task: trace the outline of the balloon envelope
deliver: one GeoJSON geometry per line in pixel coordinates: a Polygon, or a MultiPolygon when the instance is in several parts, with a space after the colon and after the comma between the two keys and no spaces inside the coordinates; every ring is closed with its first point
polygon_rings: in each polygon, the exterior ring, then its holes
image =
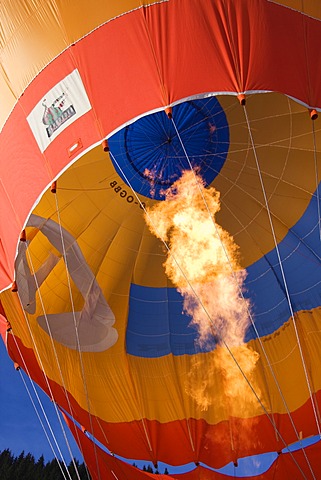
{"type": "MultiPolygon", "coordinates": [[[[319,433],[320,371],[320,217],[318,153],[321,131],[309,111],[321,108],[319,64],[320,10],[315,4],[309,11],[299,11],[296,2],[244,1],[216,1],[110,2],[89,2],[27,2],[28,8],[4,2],[0,90],[3,100],[1,146],[1,311],[13,329],[3,334],[11,358],[20,364],[64,410],[115,455],[176,465],[193,462],[216,468],[242,457],[281,449],[300,439],[319,433]],[[240,344],[229,345],[216,325],[206,342],[200,342],[200,330],[187,310],[182,290],[168,276],[165,265],[171,245],[156,236],[147,225],[146,212],[168,202],[165,192],[179,181],[185,171],[194,171],[206,192],[219,192],[220,204],[214,219],[235,243],[239,261],[227,276],[243,276],[238,302],[246,306],[249,323],[240,344]],[[255,366],[248,374],[238,356],[243,347],[256,355],[255,366]],[[226,349],[231,367],[222,364],[222,348],[226,349]],[[100,145],[108,137],[108,147],[100,145]]],[[[212,289],[211,297],[221,299],[226,293],[212,289]]],[[[200,286],[189,281],[192,291],[200,286]]],[[[188,203],[197,203],[192,194],[188,203]]]]}

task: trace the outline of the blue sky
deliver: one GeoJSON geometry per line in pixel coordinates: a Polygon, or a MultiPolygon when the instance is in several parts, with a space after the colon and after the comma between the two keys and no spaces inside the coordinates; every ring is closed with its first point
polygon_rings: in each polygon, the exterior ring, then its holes
{"type": "MultiPolygon", "coordinates": [[[[43,454],[46,461],[51,460],[54,456],[31,402],[19,372],[14,369],[13,363],[7,354],[5,347],[0,338],[0,406],[1,410],[0,423],[0,451],[9,448],[14,455],[18,455],[23,451],[32,453],[37,460],[43,454]]],[[[70,456],[53,404],[41,390],[37,388],[38,392],[60,448],[67,464],[70,464],[70,456]]],[[[67,437],[74,457],[82,461],[81,454],[66,426],[67,437]]],[[[34,396],[32,387],[27,377],[23,374],[29,389],[34,396]]],[[[39,403],[36,410],[40,411],[39,403]]]]}

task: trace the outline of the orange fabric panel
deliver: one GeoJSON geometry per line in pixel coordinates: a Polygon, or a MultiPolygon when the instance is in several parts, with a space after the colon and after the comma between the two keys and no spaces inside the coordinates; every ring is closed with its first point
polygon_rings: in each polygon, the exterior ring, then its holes
{"type": "Polygon", "coordinates": [[[0,334],[4,343],[6,344],[6,335],[8,327],[8,322],[6,318],[5,314],[1,301],[0,302],[0,334]]]}
{"type": "Polygon", "coordinates": [[[321,6],[320,2],[313,0],[270,0],[277,4],[282,5],[286,7],[300,11],[306,15],[316,18],[317,18],[321,19],[321,6]]]}
{"type": "Polygon", "coordinates": [[[2,106],[0,114],[0,124],[5,121],[13,105],[28,85],[42,69],[71,44],[77,41],[100,25],[128,12],[144,5],[144,0],[121,0],[105,2],[104,0],[94,0],[90,2],[86,0],[67,1],[63,0],[27,0],[20,2],[13,0],[4,0],[1,5],[1,19],[0,50],[1,54],[0,89],[0,94],[2,101],[2,106]]]}

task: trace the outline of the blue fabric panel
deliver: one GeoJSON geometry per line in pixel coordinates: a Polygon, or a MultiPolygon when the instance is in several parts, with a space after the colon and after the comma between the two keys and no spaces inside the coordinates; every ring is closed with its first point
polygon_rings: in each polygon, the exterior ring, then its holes
{"type": "MultiPolygon", "coordinates": [[[[137,285],[131,285],[127,337],[127,350],[129,354],[145,357],[158,357],[171,353],[175,355],[192,354],[209,351],[215,347],[215,340],[211,343],[201,347],[197,341],[197,331],[195,327],[190,325],[190,319],[183,312],[183,300],[180,294],[175,289],[144,287],[137,285]]],[[[289,232],[279,246],[279,253],[282,260],[283,268],[292,307],[294,312],[307,309],[312,309],[321,305],[321,246],[317,215],[316,200],[314,196],[303,216],[289,232]]],[[[251,300],[253,318],[260,336],[271,334],[283,325],[291,316],[283,280],[276,250],[274,249],[247,269],[248,275],[245,283],[246,289],[245,296],[251,300]]],[[[247,341],[256,338],[255,330],[250,325],[245,340],[247,341]]]]}
{"type": "MultiPolygon", "coordinates": [[[[190,325],[190,318],[183,313],[183,303],[182,298],[176,289],[144,287],[138,285],[132,284],[130,294],[129,312],[126,339],[126,346],[127,352],[133,355],[145,357],[159,357],[173,353],[174,355],[193,354],[203,351],[197,341],[198,336],[196,328],[190,325]]],[[[207,351],[212,350],[214,344],[209,344],[206,348],[207,351]]]]}
{"type": "MultiPolygon", "coordinates": [[[[321,245],[317,213],[316,197],[314,196],[304,214],[294,227],[290,230],[284,239],[279,245],[279,251],[282,262],[286,283],[293,311],[310,310],[321,305],[321,245]]],[[[246,282],[247,291],[246,296],[251,299],[256,326],[261,336],[273,333],[291,317],[290,310],[276,249],[274,249],[247,269],[248,275],[246,282]]],[[[248,332],[246,340],[256,337],[252,326],[248,332]]]]}
{"type": "Polygon", "coordinates": [[[190,164],[197,169],[208,186],[220,171],[225,161],[229,147],[229,130],[225,114],[218,101],[214,96],[182,103],[173,107],[173,122],[169,119],[164,111],[148,115],[127,126],[109,138],[109,145],[115,168],[120,177],[138,193],[151,198],[164,199],[163,191],[168,188],[179,178],[184,170],[190,170],[190,164]],[[178,131],[185,149],[183,150],[177,131],[178,131]]]}

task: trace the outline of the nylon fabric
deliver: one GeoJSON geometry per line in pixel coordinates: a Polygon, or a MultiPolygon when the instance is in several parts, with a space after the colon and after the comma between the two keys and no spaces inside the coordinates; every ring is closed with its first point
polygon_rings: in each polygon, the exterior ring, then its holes
{"type": "MultiPolygon", "coordinates": [[[[49,394],[48,380],[56,403],[112,452],[122,457],[181,465],[194,461],[216,469],[245,456],[280,451],[287,445],[318,433],[306,377],[307,373],[317,411],[321,398],[320,359],[321,299],[319,291],[321,249],[318,212],[320,168],[318,160],[321,136],[318,120],[313,125],[308,109],[321,109],[319,49],[321,38],[320,22],[304,4],[263,0],[199,0],[170,0],[149,4],[131,0],[115,2],[28,1],[14,9],[14,2],[6,0],[3,12],[6,16],[1,31],[1,58],[4,105],[1,120],[8,117],[0,136],[0,239],[0,285],[1,315],[11,323],[12,332],[2,331],[10,357],[21,366],[20,348],[32,377],[49,394]],[[169,204],[180,189],[175,182],[191,164],[204,181],[204,195],[217,198],[217,211],[204,210],[223,234],[217,244],[228,240],[227,251],[236,255],[228,261],[223,280],[234,280],[233,289],[220,292],[218,283],[198,275],[192,286],[185,271],[181,283],[168,276],[165,262],[174,243],[174,226],[160,236],[147,226],[150,209],[169,204]],[[221,317],[220,300],[231,303],[235,289],[239,308],[230,329],[242,332],[243,338],[225,337],[225,326],[212,323],[221,317]],[[211,297],[216,303],[203,314],[211,337],[206,341],[187,308],[186,284],[194,294],[192,303],[206,308],[211,297]],[[246,92],[246,112],[236,95],[246,92]],[[172,186],[172,196],[165,200],[163,189],[172,186]],[[107,137],[110,145],[104,151],[101,144],[107,137]],[[48,187],[56,179],[55,194],[48,187]],[[18,239],[23,228],[26,238],[18,239]],[[250,368],[243,362],[250,357],[250,368]]],[[[262,478],[296,478],[297,468],[292,458],[282,453],[262,478]]],[[[106,477],[130,475],[134,470],[103,454],[101,460],[106,477]]],[[[218,474],[201,467],[179,478],[207,478],[218,474]]],[[[94,477],[98,475],[89,438],[84,437],[90,451],[87,460],[94,477]]],[[[204,271],[220,277],[222,265],[212,266],[212,252],[204,271]]],[[[193,188],[187,194],[190,206],[198,206],[193,188]]],[[[294,454],[305,472],[308,466],[301,452],[294,454]]],[[[209,242],[203,241],[196,252],[199,257],[209,242]]],[[[311,461],[317,478],[316,456],[311,452],[311,461]]],[[[181,265],[197,246],[195,239],[181,265]]],[[[147,475],[134,471],[137,479],[147,475]]],[[[180,209],[178,218],[185,226],[180,209]]]]}

